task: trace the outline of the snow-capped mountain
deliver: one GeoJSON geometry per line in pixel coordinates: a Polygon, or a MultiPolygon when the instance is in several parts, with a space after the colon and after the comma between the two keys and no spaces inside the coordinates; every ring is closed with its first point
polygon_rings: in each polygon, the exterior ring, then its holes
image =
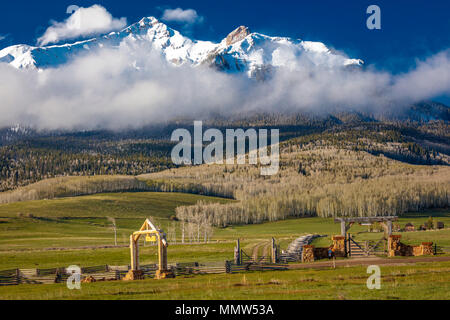
{"type": "Polygon", "coordinates": [[[148,17],[118,32],[114,32],[92,39],[69,44],[40,47],[34,47],[26,45],[17,45],[6,48],[0,51],[0,62],[8,63],[17,69],[42,69],[60,66],[76,55],[97,48],[126,46],[132,43],[140,42],[151,45],[154,49],[159,51],[169,63],[176,65],[189,64],[193,66],[205,65],[211,65],[227,72],[247,72],[249,76],[255,77],[274,67],[286,67],[296,69],[299,60],[314,66],[335,67],[358,66],[362,65],[364,61],[357,59],[350,59],[340,54],[333,52],[323,43],[298,40],[282,37],[272,37],[257,33],[251,33],[247,27],[239,27],[219,43],[204,41],[191,40],[153,17],[148,17]]]}

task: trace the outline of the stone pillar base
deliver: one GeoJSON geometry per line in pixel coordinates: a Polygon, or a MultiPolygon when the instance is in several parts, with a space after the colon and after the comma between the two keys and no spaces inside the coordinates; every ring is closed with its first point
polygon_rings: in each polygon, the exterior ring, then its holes
{"type": "Polygon", "coordinates": [[[176,277],[173,271],[169,271],[167,270],[163,271],[157,270],[155,275],[155,279],[160,280],[165,279],[174,278],[176,277]]]}
{"type": "Polygon", "coordinates": [[[96,279],[94,277],[90,276],[85,278],[82,280],[82,283],[92,283],[96,282],[96,279]]]}
{"type": "Polygon", "coordinates": [[[127,281],[142,280],[144,279],[144,274],[142,270],[130,270],[127,274],[123,279],[123,281],[127,281]]]}

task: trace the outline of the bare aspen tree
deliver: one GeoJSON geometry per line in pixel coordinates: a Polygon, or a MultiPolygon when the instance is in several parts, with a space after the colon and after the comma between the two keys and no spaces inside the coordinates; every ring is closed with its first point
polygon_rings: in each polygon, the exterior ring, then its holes
{"type": "Polygon", "coordinates": [[[112,217],[107,217],[107,220],[111,223],[114,233],[114,241],[116,247],[118,245],[117,240],[117,230],[116,219],[112,217]]]}

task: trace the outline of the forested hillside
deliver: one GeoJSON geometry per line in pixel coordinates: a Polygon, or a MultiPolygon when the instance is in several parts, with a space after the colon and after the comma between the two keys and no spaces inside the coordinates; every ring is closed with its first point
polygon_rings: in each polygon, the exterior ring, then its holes
{"type": "Polygon", "coordinates": [[[162,170],[173,167],[169,157],[172,144],[166,141],[146,140],[137,140],[103,141],[78,138],[57,137],[53,138],[47,138],[31,139],[0,148],[0,191],[12,190],[22,186],[49,178],[69,176],[121,175],[135,175],[162,170]]]}
{"type": "MultiPolygon", "coordinates": [[[[138,175],[160,171],[175,167],[170,158],[171,149],[174,145],[170,140],[171,133],[177,128],[186,128],[192,130],[193,122],[185,120],[167,125],[122,133],[111,132],[61,133],[18,134],[15,140],[4,141],[0,145],[0,191],[10,190],[49,178],[71,176],[116,175],[138,175]]],[[[450,152],[450,129],[447,121],[440,120],[424,122],[398,121],[380,121],[370,117],[355,113],[346,113],[327,116],[295,115],[260,115],[239,119],[221,119],[211,120],[204,123],[205,128],[212,127],[224,130],[228,128],[280,128],[281,141],[291,140],[300,145],[311,143],[324,144],[341,149],[364,151],[376,155],[382,154],[387,157],[412,164],[441,165],[448,165],[450,152]]]]}
{"type": "Polygon", "coordinates": [[[205,220],[217,226],[225,226],[229,224],[246,224],[280,220],[292,217],[319,216],[323,217],[346,216],[400,215],[409,211],[418,211],[423,209],[448,207],[450,203],[450,166],[438,166],[412,165],[387,158],[382,155],[376,156],[363,151],[356,151],[328,146],[324,140],[301,145],[289,140],[281,146],[281,166],[279,174],[271,177],[262,177],[258,168],[250,166],[206,166],[175,169],[143,176],[140,178],[152,181],[165,181],[169,184],[185,185],[184,192],[189,192],[192,185],[201,184],[207,195],[209,189],[215,196],[220,189],[224,195],[232,194],[240,202],[224,205],[204,204],[200,203],[195,206],[178,208],[177,215],[179,219],[192,222],[205,220]]]}
{"type": "MultiPolygon", "coordinates": [[[[260,176],[260,168],[252,166],[219,166],[175,167],[169,157],[174,144],[170,139],[171,132],[178,127],[192,130],[192,121],[185,120],[155,128],[123,133],[111,132],[59,133],[21,136],[0,147],[0,190],[10,190],[0,193],[0,203],[83,195],[107,192],[140,191],[181,192],[232,198],[239,201],[222,205],[200,203],[195,206],[179,208],[177,214],[180,220],[208,225],[225,226],[229,224],[244,224],[278,220],[290,217],[318,216],[393,215],[430,208],[448,207],[450,202],[450,133],[448,120],[411,121],[407,120],[382,120],[356,113],[342,113],[325,116],[267,114],[238,119],[217,119],[204,122],[204,130],[211,126],[223,130],[230,128],[279,128],[281,135],[281,166],[278,174],[271,177],[260,176]]],[[[429,111],[415,108],[412,112],[433,116],[429,111]]]]}

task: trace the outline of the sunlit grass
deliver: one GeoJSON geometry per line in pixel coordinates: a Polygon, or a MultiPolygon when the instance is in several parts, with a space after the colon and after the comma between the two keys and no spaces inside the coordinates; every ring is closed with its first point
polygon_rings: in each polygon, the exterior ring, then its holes
{"type": "Polygon", "coordinates": [[[415,266],[381,266],[382,277],[380,290],[368,290],[366,284],[368,275],[365,267],[353,267],[319,270],[301,270],[266,272],[254,272],[242,274],[228,274],[187,277],[157,281],[153,280],[130,282],[101,282],[90,284],[82,284],[82,289],[73,291],[66,289],[65,284],[45,285],[24,285],[12,287],[0,287],[0,299],[152,299],[186,300],[195,299],[235,299],[239,300],[256,299],[356,299],[450,299],[450,262],[416,264],[415,266]]]}

